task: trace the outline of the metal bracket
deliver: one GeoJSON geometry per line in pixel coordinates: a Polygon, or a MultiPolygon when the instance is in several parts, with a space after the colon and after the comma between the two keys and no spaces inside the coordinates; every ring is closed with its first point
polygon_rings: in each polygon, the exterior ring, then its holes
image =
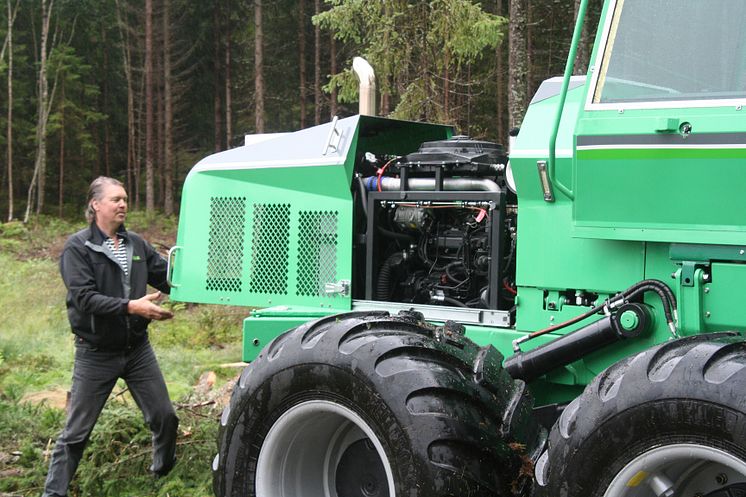
{"type": "Polygon", "coordinates": [[[683,335],[701,332],[703,325],[703,292],[705,276],[705,270],[700,267],[692,261],[684,261],[681,268],[674,273],[675,279],[677,279],[679,284],[678,291],[678,327],[683,335]]]}
{"type": "Polygon", "coordinates": [[[322,151],[322,155],[326,156],[330,148],[335,154],[338,150],[339,144],[341,140],[342,135],[341,131],[337,130],[336,126],[339,119],[336,115],[331,122],[331,129],[325,145],[322,151]]]}
{"type": "Polygon", "coordinates": [[[324,292],[328,295],[336,295],[347,296],[350,294],[351,282],[348,280],[342,280],[337,282],[330,282],[325,284],[324,288],[324,292]]]}
{"type": "Polygon", "coordinates": [[[681,286],[689,287],[693,287],[695,284],[695,272],[697,268],[697,263],[690,261],[682,261],[681,278],[681,286]]]}
{"type": "Polygon", "coordinates": [[[172,278],[172,273],[173,265],[172,260],[177,250],[184,248],[181,246],[173,246],[168,250],[167,258],[166,281],[169,287],[173,288],[177,288],[181,285],[174,284],[172,278]]]}
{"type": "Polygon", "coordinates": [[[545,306],[546,310],[553,311],[561,311],[565,303],[565,298],[561,295],[559,291],[548,291],[547,296],[545,302],[545,306]]]}

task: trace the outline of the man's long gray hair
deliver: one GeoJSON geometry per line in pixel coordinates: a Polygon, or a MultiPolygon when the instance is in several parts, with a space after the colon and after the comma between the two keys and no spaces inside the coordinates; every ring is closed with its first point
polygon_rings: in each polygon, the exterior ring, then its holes
{"type": "Polygon", "coordinates": [[[87,205],[85,211],[85,215],[88,222],[91,223],[96,219],[96,213],[92,206],[93,200],[100,201],[102,198],[104,187],[108,185],[119,186],[124,187],[123,183],[116,179],[104,176],[100,176],[94,180],[93,180],[89,187],[87,198],[87,205]]]}

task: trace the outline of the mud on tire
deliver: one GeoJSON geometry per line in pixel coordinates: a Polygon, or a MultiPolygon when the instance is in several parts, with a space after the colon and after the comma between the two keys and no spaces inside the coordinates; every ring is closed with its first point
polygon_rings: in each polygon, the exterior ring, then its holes
{"type": "Polygon", "coordinates": [[[545,434],[531,416],[532,400],[522,382],[513,381],[501,367],[502,357],[493,347],[480,348],[464,337],[458,324],[437,328],[421,323],[417,315],[393,316],[378,312],[333,316],[303,325],[275,339],[241,375],[228,408],[222,414],[218,454],[213,463],[216,496],[302,497],[382,497],[493,496],[526,495],[530,486],[531,462],[543,448],[545,434]]]}

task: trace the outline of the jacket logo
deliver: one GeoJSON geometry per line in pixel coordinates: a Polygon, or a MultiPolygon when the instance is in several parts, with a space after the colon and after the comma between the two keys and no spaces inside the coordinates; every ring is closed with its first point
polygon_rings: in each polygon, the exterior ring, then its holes
{"type": "Polygon", "coordinates": [[[138,255],[133,255],[133,256],[132,260],[135,261],[140,261],[141,259],[142,258],[138,255]]]}

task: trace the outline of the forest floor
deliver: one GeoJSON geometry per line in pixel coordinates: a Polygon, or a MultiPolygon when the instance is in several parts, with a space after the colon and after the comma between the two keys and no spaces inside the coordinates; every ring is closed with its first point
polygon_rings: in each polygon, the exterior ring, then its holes
{"type": "MultiPolygon", "coordinates": [[[[155,480],[146,472],[150,462],[150,433],[124,383],[117,384],[94,430],[69,495],[75,497],[135,496],[140,497],[202,497],[212,495],[210,466],[215,453],[218,420],[240,369],[240,325],[248,309],[165,302],[175,310],[175,319],[150,325],[150,335],[180,420],[177,448],[177,465],[168,477],[155,480]]],[[[58,273],[57,261],[66,237],[83,226],[44,217],[27,225],[16,223],[0,224],[0,307],[3,313],[0,323],[0,497],[38,497],[41,493],[53,445],[64,424],[66,402],[71,380],[74,349],[65,310],[65,290],[58,273]]],[[[162,253],[175,241],[176,223],[174,219],[149,217],[133,212],[128,218],[128,228],[142,234],[162,253]]]]}

